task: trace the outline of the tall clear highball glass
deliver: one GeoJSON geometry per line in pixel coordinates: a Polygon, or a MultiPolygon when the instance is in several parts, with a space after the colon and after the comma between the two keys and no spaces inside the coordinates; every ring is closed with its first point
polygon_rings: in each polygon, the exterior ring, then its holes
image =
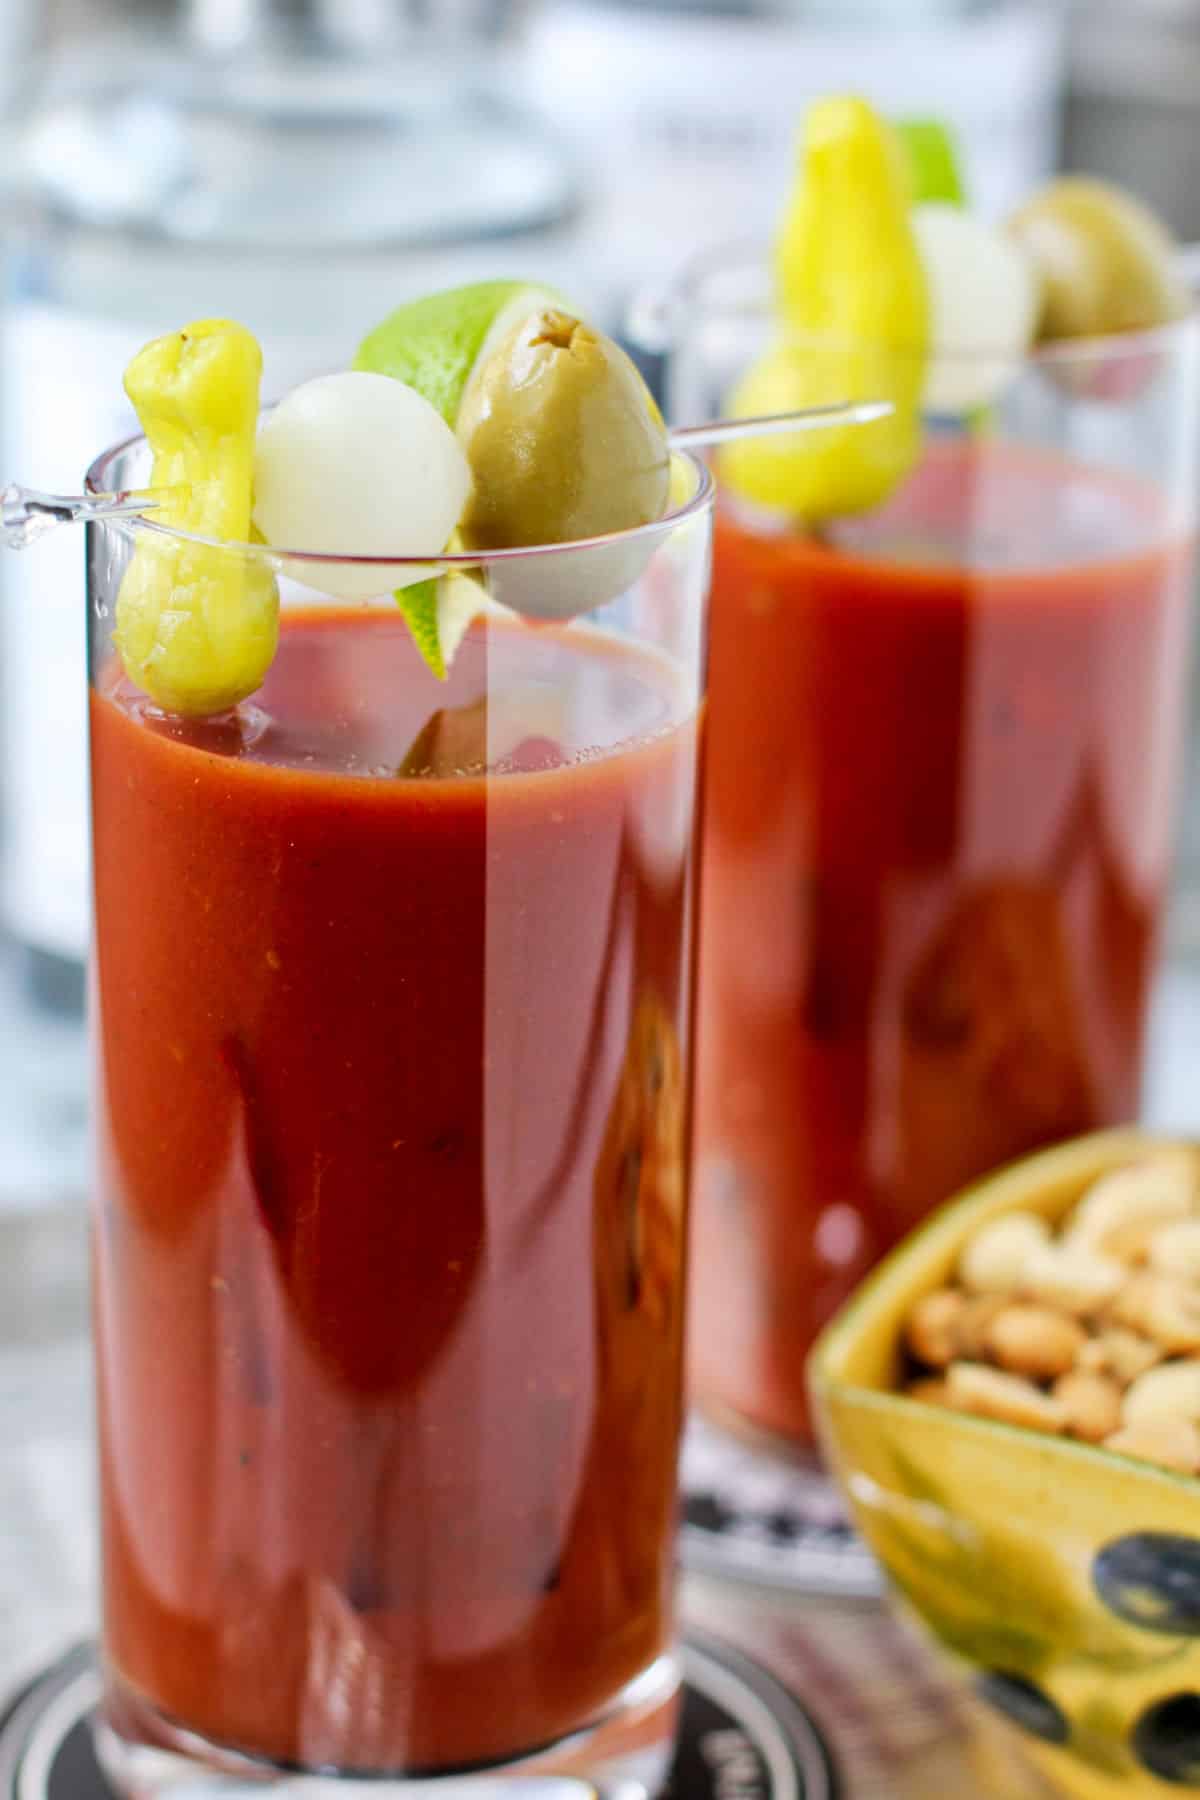
{"type": "MultiPolygon", "coordinates": [[[[1138,1114],[1149,987],[1157,964],[1185,716],[1200,413],[1200,320],[1195,313],[1159,330],[1047,346],[1015,360],[987,352],[936,360],[923,374],[927,411],[918,463],[885,502],[812,528],[722,490],[715,530],[700,969],[691,1377],[705,1410],[794,1452],[812,1444],[803,1365],[813,1338],[880,1255],[965,1182],[1033,1148],[1138,1114]]],[[[668,309],[670,415],[716,417],[752,361],[779,336],[765,253],[711,258],[681,283],[668,309]]],[[[793,338],[815,392],[837,393],[843,347],[793,338]]]]}
{"type": "MultiPolygon", "coordinates": [[[[412,572],[401,561],[354,562],[358,601],[328,594],[325,559],[243,546],[200,546],[147,519],[88,527],[94,875],[95,1304],[102,1509],[104,1701],[97,1733],[107,1772],[126,1795],[359,1778],[490,1795],[533,1777],[577,1778],[579,1792],[654,1790],[669,1760],[678,1685],[672,1583],[691,1078],[698,767],[713,494],[706,470],[691,464],[691,496],[658,524],[590,543],[438,561],[518,608],[533,590],[573,595],[571,622],[537,623],[494,606],[470,624],[443,683],[428,671],[389,592],[412,572]],[[280,645],[259,693],[219,718],[172,717],[131,684],[113,647],[114,608],[131,559],[203,555],[205,578],[279,582],[280,645]]],[[[97,460],[88,482],[97,491],[146,485],[149,458],[140,439],[97,460]]]]}

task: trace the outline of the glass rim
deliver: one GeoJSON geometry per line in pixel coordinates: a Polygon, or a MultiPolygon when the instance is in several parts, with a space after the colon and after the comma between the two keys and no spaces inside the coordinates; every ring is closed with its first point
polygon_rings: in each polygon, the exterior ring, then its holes
{"type": "MultiPolygon", "coordinates": [[[[776,311],[768,288],[761,296],[710,298],[705,295],[705,285],[721,275],[743,270],[769,277],[773,253],[769,241],[740,240],[713,247],[688,260],[674,278],[634,299],[634,315],[644,318],[666,317],[664,352],[675,356],[699,325],[725,320],[775,318],[776,311]]],[[[1132,359],[1166,348],[1200,324],[1200,245],[1182,245],[1176,258],[1178,271],[1193,299],[1187,312],[1160,325],[1076,338],[1062,338],[1032,345],[1023,352],[988,344],[923,353],[929,362],[944,367],[992,362],[1015,366],[1078,363],[1132,359]]],[[[863,353],[863,344],[789,331],[782,341],[799,349],[832,354],[863,353]]],[[[915,356],[914,350],[881,345],[867,345],[898,359],[915,356]]]]}
{"type": "MultiPolygon", "coordinates": [[[[299,580],[302,568],[310,569],[315,578],[323,568],[420,570],[429,575],[467,571],[622,545],[644,544],[667,536],[679,526],[712,510],[716,494],[716,480],[706,460],[688,448],[672,449],[671,454],[685,460],[696,480],[695,489],[684,502],[645,524],[580,539],[492,549],[368,555],[310,550],[212,538],[155,520],[152,514],[131,514],[94,521],[95,526],[137,539],[145,532],[155,539],[236,554],[265,564],[276,570],[286,563],[286,572],[299,580]]],[[[117,459],[147,441],[143,432],[136,432],[98,453],[84,475],[84,491],[90,495],[119,491],[109,477],[117,459]]],[[[392,579],[383,580],[380,591],[395,585],[392,579]]]]}

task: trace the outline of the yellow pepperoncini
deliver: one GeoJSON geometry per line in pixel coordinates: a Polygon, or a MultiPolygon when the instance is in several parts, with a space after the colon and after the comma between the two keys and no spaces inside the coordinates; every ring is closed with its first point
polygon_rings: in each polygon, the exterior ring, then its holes
{"type": "Polygon", "coordinates": [[[721,475],[733,489],[759,505],[785,511],[812,524],[883,502],[911,470],[921,451],[920,407],[930,331],[927,285],[910,219],[911,176],[904,147],[891,127],[862,99],[827,98],[810,108],[804,129],[800,179],[776,246],[777,338],[736,388],[729,407],[734,416],[750,416],[839,401],[886,400],[894,410],[881,420],[800,435],[751,437],[730,445],[721,457],[721,475]]]}
{"type": "MultiPolygon", "coordinates": [[[[143,530],[117,598],[114,640],[127,675],[164,709],[192,716],[227,710],[260,686],[277,647],[279,601],[275,577],[264,563],[236,549],[197,544],[143,530]]],[[[233,545],[245,544],[250,536],[254,457],[262,354],[251,332],[228,320],[203,320],[152,341],[135,356],[125,374],[125,388],[137,412],[153,456],[151,486],[169,495],[151,516],[155,522],[233,545]]]]}

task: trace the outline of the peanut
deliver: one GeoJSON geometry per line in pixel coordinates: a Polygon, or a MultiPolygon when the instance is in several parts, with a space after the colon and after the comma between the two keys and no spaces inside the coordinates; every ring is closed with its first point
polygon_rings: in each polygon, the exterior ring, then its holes
{"type": "Polygon", "coordinates": [[[992,1220],[982,1226],[966,1244],[960,1256],[958,1274],[962,1283],[970,1292],[1012,1294],[1019,1288],[1026,1262],[1031,1252],[1049,1243],[1050,1235],[1046,1222],[1036,1214],[1024,1211],[1015,1211],[992,1220]]]}
{"type": "Polygon", "coordinates": [[[1164,1348],[1168,1355],[1185,1355],[1200,1352],[1200,1293],[1164,1281],[1146,1316],[1146,1333],[1164,1348]]]}
{"type": "Polygon", "coordinates": [[[986,1354],[986,1335],[993,1319],[1011,1303],[1011,1297],[1003,1294],[979,1294],[968,1298],[958,1322],[956,1358],[969,1361],[982,1360],[986,1354]]]}
{"type": "Polygon", "coordinates": [[[1122,1422],[1121,1392],[1116,1383],[1105,1375],[1076,1370],[1062,1376],[1053,1386],[1053,1396],[1065,1410],[1066,1429],[1073,1435],[1091,1443],[1100,1442],[1120,1429],[1122,1422]]]}
{"type": "Polygon", "coordinates": [[[1112,1301],[1108,1316],[1114,1324],[1124,1326],[1152,1340],[1169,1356],[1200,1352],[1200,1292],[1181,1286],[1164,1275],[1143,1271],[1129,1279],[1112,1301]]]}
{"type": "Polygon", "coordinates": [[[1056,1399],[1043,1393],[1032,1382],[978,1363],[956,1362],[949,1367],[946,1379],[947,1396],[952,1406],[979,1416],[1035,1430],[1056,1433],[1063,1431],[1066,1421],[1065,1410],[1056,1399]]]}
{"type": "Polygon", "coordinates": [[[1196,1209],[1198,1164],[1188,1152],[1168,1152],[1102,1176],[1084,1195],[1067,1224],[1066,1237],[1070,1243],[1127,1262],[1143,1261],[1154,1229],[1167,1221],[1185,1218],[1196,1209]]]}
{"type": "Polygon", "coordinates": [[[958,1327],[963,1313],[968,1303],[962,1293],[955,1290],[943,1289],[929,1293],[918,1301],[907,1323],[905,1338],[908,1350],[917,1361],[931,1368],[945,1368],[958,1354],[958,1327]]]}
{"type": "Polygon", "coordinates": [[[1200,1360],[1190,1359],[1184,1361],[1164,1363],[1140,1376],[1126,1391],[1122,1404],[1122,1422],[1129,1426],[1160,1419],[1184,1419],[1200,1424],[1200,1360]]]}
{"type": "Polygon", "coordinates": [[[1163,1360],[1164,1352],[1157,1344],[1135,1332],[1119,1326],[1113,1326],[1101,1332],[1097,1338],[1090,1339],[1079,1359],[1080,1367],[1091,1367],[1110,1374],[1122,1389],[1163,1360]],[[1095,1362],[1087,1353],[1094,1353],[1095,1362]]]}
{"type": "Polygon", "coordinates": [[[950,1404],[947,1385],[944,1380],[928,1377],[910,1382],[904,1391],[909,1397],[930,1405],[946,1406],[950,1404]]]}
{"type": "Polygon", "coordinates": [[[1158,1226],[1148,1245],[1148,1258],[1151,1269],[1162,1273],[1180,1282],[1191,1283],[1200,1282],[1200,1218],[1189,1218],[1158,1226]]]}
{"type": "Polygon", "coordinates": [[[1096,1253],[1085,1247],[1062,1243],[1046,1244],[1030,1255],[1023,1270],[1022,1287],[1026,1295],[1071,1313],[1085,1315],[1097,1312],[1115,1297],[1127,1276],[1121,1263],[1096,1253]]]}
{"type": "Polygon", "coordinates": [[[1146,1158],[1092,1183],[1057,1236],[1031,1208],[991,1219],[968,1240],[959,1257],[956,1279],[916,1301],[904,1326],[904,1345],[918,1368],[903,1390],[918,1401],[1041,1432],[1073,1437],[1191,1475],[1200,1473],[1200,1155],[1179,1148],[1146,1158]]]}
{"type": "Polygon", "coordinates": [[[1073,1368],[1087,1337],[1084,1330],[1073,1318],[1044,1306],[1015,1302],[997,1313],[984,1332],[984,1347],[989,1357],[1003,1369],[1038,1380],[1052,1379],[1064,1375],[1073,1368]]]}
{"type": "Polygon", "coordinates": [[[1124,1427],[1104,1440],[1103,1447],[1108,1450],[1149,1462],[1180,1473],[1193,1474],[1200,1472],[1200,1430],[1188,1420],[1150,1420],[1137,1425],[1124,1427]]]}

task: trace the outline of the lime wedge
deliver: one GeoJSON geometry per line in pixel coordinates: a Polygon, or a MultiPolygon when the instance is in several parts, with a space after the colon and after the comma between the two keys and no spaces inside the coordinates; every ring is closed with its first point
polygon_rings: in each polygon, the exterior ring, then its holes
{"type": "MultiPolygon", "coordinates": [[[[402,305],[362,341],[355,369],[400,380],[424,397],[456,432],[471,469],[473,487],[457,523],[462,547],[480,551],[600,537],[649,523],[662,516],[668,502],[670,460],[665,425],[637,369],[619,346],[568,311],[551,289],[495,280],[446,291],[402,305]]],[[[564,564],[493,569],[488,578],[490,594],[530,617],[570,617],[603,604],[632,585],[654,548],[640,544],[632,550],[595,551],[564,564]]],[[[478,582],[465,587],[446,577],[436,587],[396,594],[430,669],[440,676],[486,592],[478,582]]]]}
{"type": "Polygon", "coordinates": [[[453,430],[455,426],[471,374],[498,340],[540,306],[560,304],[559,297],[550,290],[511,280],[495,280],[467,285],[420,298],[400,306],[364,338],[355,357],[353,368],[394,377],[414,388],[439,411],[453,430]]]}
{"type": "Polygon", "coordinates": [[[446,660],[441,646],[438,619],[438,597],[439,579],[433,578],[396,590],[395,598],[419,651],[432,673],[440,680],[446,677],[446,660]]]}
{"type": "MultiPolygon", "coordinates": [[[[278,636],[278,591],[271,571],[245,555],[144,533],[126,571],[117,597],[114,642],[129,678],[168,711],[201,716],[227,710],[258,688],[274,655],[278,636]]],[[[153,455],[150,486],[175,490],[177,498],[157,511],[156,520],[202,536],[244,544],[250,529],[261,354],[253,334],[232,321],[202,320],[151,342],[130,362],[124,381],[153,455]]]]}
{"type": "Polygon", "coordinates": [[[509,609],[495,601],[476,577],[459,571],[453,571],[443,576],[427,580],[396,591],[395,597],[419,651],[431,671],[439,680],[444,678],[470,626],[476,618],[490,614],[512,616],[509,609]]]}
{"type": "Polygon", "coordinates": [[[964,208],[969,204],[957,145],[953,132],[940,120],[925,118],[914,118],[896,121],[895,128],[907,152],[911,174],[914,204],[937,202],[964,208]]]}
{"type": "MultiPolygon", "coordinates": [[[[474,377],[503,338],[539,308],[560,303],[554,291],[510,279],[475,283],[425,296],[400,306],[364,338],[354,360],[354,369],[388,376],[406,383],[432,404],[451,428],[455,430],[474,377]]],[[[473,616],[486,606],[487,597],[476,583],[469,584],[481,603],[468,611],[458,579],[452,576],[397,590],[396,598],[429,669],[441,680],[473,616]]]]}

